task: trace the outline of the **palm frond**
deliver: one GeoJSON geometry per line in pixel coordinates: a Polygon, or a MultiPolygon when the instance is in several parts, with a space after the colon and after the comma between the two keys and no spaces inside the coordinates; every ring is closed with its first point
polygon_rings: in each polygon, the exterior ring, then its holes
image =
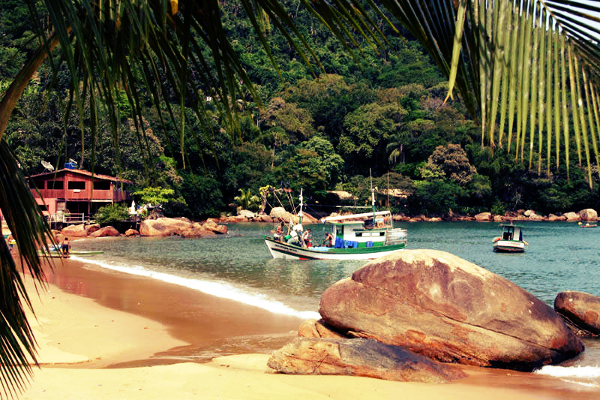
{"type": "Polygon", "coordinates": [[[580,166],[585,158],[589,172],[593,163],[600,163],[597,155],[594,132],[598,132],[598,123],[595,114],[593,94],[597,92],[600,80],[600,3],[569,0],[468,0],[464,1],[444,0],[401,0],[382,2],[421,42],[448,77],[452,85],[455,75],[460,95],[473,116],[479,120],[482,131],[482,144],[505,147],[523,162],[527,152],[530,168],[537,153],[537,170],[550,173],[551,158],[550,147],[555,146],[555,167],[560,165],[560,128],[562,120],[565,137],[563,142],[565,162],[569,164],[568,146],[572,139],[576,143],[580,166]],[[441,29],[431,29],[432,25],[450,27],[454,43],[441,29]],[[452,9],[452,14],[432,11],[440,8],[452,9]],[[464,22],[462,17],[465,4],[467,8],[464,22]],[[567,128],[573,123],[573,132],[567,128]],[[516,132],[513,124],[516,118],[516,132]],[[498,103],[501,109],[498,116],[498,103]]]}
{"type": "MultiPolygon", "coordinates": [[[[3,294],[0,298],[0,375],[5,394],[13,396],[22,390],[32,372],[28,357],[36,363],[36,343],[30,326],[25,316],[24,306],[32,309],[30,301],[25,289],[22,275],[4,239],[0,243],[0,289],[3,294]]],[[[33,197],[13,153],[3,139],[0,143],[0,208],[8,226],[17,244],[21,266],[38,282],[43,283],[43,271],[37,250],[46,247],[46,243],[52,241],[51,231],[33,197]]]]}

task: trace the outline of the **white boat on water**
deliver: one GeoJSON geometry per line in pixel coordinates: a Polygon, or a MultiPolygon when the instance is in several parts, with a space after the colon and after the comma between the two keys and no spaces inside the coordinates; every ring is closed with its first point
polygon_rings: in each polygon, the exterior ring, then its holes
{"type": "Polygon", "coordinates": [[[501,225],[502,229],[501,236],[494,238],[493,245],[493,250],[496,252],[524,252],[525,248],[528,244],[523,238],[522,227],[510,224],[501,225]]]}
{"type": "Polygon", "coordinates": [[[302,196],[300,196],[300,223],[295,226],[291,226],[287,235],[271,236],[265,236],[265,243],[273,258],[278,258],[302,260],[316,259],[333,260],[368,260],[384,256],[405,248],[407,240],[407,230],[399,228],[394,228],[391,211],[375,211],[368,213],[346,215],[323,218],[323,222],[330,225],[331,229],[328,233],[327,246],[312,246],[302,240],[302,196]]]}

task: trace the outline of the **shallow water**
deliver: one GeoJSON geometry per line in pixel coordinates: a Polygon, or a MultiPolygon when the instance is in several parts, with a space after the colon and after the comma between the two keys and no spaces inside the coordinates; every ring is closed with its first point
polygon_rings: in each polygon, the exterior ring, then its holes
{"type": "MultiPolygon", "coordinates": [[[[338,280],[349,276],[366,262],[362,261],[296,261],[272,259],[262,239],[274,227],[269,224],[229,224],[229,235],[198,239],[166,238],[107,238],[77,241],[72,244],[74,250],[103,250],[104,254],[78,258],[104,267],[154,278],[193,288],[217,296],[229,298],[258,306],[275,312],[307,318],[318,318],[318,302],[323,291],[338,280]]],[[[447,251],[496,273],[522,287],[551,306],[557,294],[565,290],[581,291],[600,296],[600,245],[600,229],[582,229],[575,223],[551,222],[523,222],[524,238],[530,245],[524,254],[497,254],[492,251],[492,239],[501,233],[498,223],[456,222],[434,223],[395,223],[396,227],[408,229],[408,249],[433,249],[447,251]]],[[[574,373],[589,384],[600,385],[600,346],[598,340],[585,340],[586,352],[567,365],[567,371],[546,369],[542,371],[556,376],[574,373]]],[[[322,242],[325,229],[323,225],[311,225],[315,244],[322,242]]]]}

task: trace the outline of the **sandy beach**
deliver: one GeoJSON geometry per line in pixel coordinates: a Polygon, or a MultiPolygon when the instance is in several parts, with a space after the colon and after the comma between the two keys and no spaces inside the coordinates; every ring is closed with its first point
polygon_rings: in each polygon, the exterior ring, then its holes
{"type": "Polygon", "coordinates": [[[40,369],[36,369],[30,385],[19,398],[60,400],[75,399],[305,399],[501,399],[593,399],[600,394],[546,377],[503,370],[465,368],[470,377],[453,383],[441,385],[384,381],[375,379],[340,376],[293,376],[272,373],[266,365],[270,352],[281,347],[295,336],[300,319],[271,313],[257,308],[152,279],[103,270],[91,265],[71,260],[57,260],[54,271],[47,274],[48,286],[37,295],[31,277],[25,277],[37,318],[30,317],[39,346],[40,369]]]}

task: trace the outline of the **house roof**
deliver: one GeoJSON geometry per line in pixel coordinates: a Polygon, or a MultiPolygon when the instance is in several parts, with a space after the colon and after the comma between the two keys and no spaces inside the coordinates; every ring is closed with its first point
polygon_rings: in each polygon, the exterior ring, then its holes
{"type": "Polygon", "coordinates": [[[95,179],[106,180],[114,182],[120,182],[128,184],[132,184],[134,183],[128,180],[101,174],[93,173],[87,170],[73,169],[64,168],[62,169],[50,172],[46,172],[34,175],[29,176],[29,178],[49,178],[60,174],[69,172],[70,173],[82,175],[92,177],[95,179]]]}

